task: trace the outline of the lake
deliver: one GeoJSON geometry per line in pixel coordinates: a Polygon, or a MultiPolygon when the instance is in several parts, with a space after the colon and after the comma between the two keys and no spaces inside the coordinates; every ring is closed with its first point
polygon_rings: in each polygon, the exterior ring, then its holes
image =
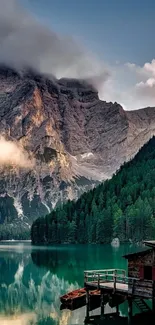
{"type": "MultiPolygon", "coordinates": [[[[129,252],[136,251],[139,247],[132,245],[121,245],[118,249],[109,245],[60,245],[49,247],[33,247],[30,243],[14,242],[0,243],[0,325],[60,325],[83,324],[85,316],[85,306],[75,311],[64,310],[60,311],[60,306],[59,297],[66,292],[83,286],[84,279],[83,274],[83,270],[93,269],[116,268],[127,269],[127,261],[121,257],[129,252]]],[[[126,304],[122,304],[120,309],[123,316],[126,314],[126,304]]],[[[96,310],[91,313],[97,314],[100,311],[96,310]]]]}

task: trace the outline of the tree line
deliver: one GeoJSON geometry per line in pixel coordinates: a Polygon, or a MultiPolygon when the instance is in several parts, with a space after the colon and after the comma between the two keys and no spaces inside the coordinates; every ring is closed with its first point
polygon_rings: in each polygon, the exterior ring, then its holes
{"type": "Polygon", "coordinates": [[[16,223],[12,224],[2,223],[4,224],[0,224],[0,241],[3,240],[13,240],[11,239],[18,240],[26,240],[30,239],[30,230],[29,228],[25,226],[20,223],[16,223]]]}
{"type": "Polygon", "coordinates": [[[122,241],[140,241],[144,239],[155,238],[155,138],[153,137],[139,152],[132,161],[125,163],[115,175],[111,179],[106,181],[95,188],[84,194],[76,201],[70,201],[57,207],[49,214],[44,217],[38,218],[33,224],[31,230],[31,239],[34,244],[74,243],[109,243],[114,237],[118,237],[122,241]]]}

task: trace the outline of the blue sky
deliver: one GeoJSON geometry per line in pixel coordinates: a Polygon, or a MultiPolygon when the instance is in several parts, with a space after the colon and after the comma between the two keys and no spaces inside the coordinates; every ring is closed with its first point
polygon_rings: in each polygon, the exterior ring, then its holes
{"type": "Polygon", "coordinates": [[[61,35],[68,35],[74,38],[77,42],[82,44],[108,67],[110,76],[107,83],[104,86],[103,92],[100,92],[100,97],[109,101],[119,101],[126,109],[133,109],[146,106],[155,106],[155,61],[153,61],[155,52],[155,43],[154,39],[155,21],[154,15],[155,11],[155,0],[74,0],[20,0],[24,7],[37,17],[42,23],[61,35]]]}
{"type": "Polygon", "coordinates": [[[152,60],[155,50],[155,42],[153,42],[153,36],[155,28],[155,20],[154,16],[155,12],[155,0],[80,0],[28,0],[22,0],[25,5],[46,23],[60,33],[65,33],[73,36],[77,38],[87,45],[89,49],[97,53],[102,58],[110,62],[120,61],[121,62],[134,62],[138,64],[143,64],[144,62],[152,60]]]}

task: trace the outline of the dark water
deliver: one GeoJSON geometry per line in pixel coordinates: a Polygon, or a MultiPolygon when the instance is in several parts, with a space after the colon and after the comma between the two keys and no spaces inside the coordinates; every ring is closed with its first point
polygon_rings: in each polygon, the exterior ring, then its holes
{"type": "MultiPolygon", "coordinates": [[[[30,243],[0,243],[0,325],[60,325],[83,324],[85,316],[85,307],[72,312],[68,310],[60,311],[59,296],[69,291],[79,287],[83,287],[83,271],[90,269],[119,268],[127,269],[126,260],[121,256],[129,252],[139,249],[136,246],[122,245],[118,248],[114,248],[109,245],[68,245],[54,246],[50,248],[40,247],[31,247],[30,243]]],[[[126,316],[127,308],[124,303],[121,307],[121,314],[126,316]]],[[[97,314],[100,310],[95,310],[91,314],[97,314]]],[[[108,323],[104,322],[105,325],[108,323]]]]}

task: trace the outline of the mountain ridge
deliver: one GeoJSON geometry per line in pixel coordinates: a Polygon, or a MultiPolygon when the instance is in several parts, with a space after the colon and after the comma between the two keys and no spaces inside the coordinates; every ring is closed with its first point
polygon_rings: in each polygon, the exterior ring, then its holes
{"type": "Polygon", "coordinates": [[[26,154],[29,159],[35,162],[32,168],[20,168],[16,166],[0,166],[0,196],[2,201],[0,205],[1,223],[5,220],[11,220],[11,214],[21,218],[25,216],[29,224],[40,215],[45,215],[57,204],[68,199],[76,199],[83,192],[95,186],[99,182],[111,177],[122,164],[132,158],[137,152],[155,133],[155,108],[150,108],[134,111],[126,111],[117,103],[109,103],[99,100],[97,90],[85,81],[81,80],[63,78],[59,80],[53,77],[40,75],[31,70],[18,72],[7,67],[0,67],[0,136],[17,144],[26,154]],[[3,197],[13,198],[14,202],[12,208],[5,205],[3,197]]]}

